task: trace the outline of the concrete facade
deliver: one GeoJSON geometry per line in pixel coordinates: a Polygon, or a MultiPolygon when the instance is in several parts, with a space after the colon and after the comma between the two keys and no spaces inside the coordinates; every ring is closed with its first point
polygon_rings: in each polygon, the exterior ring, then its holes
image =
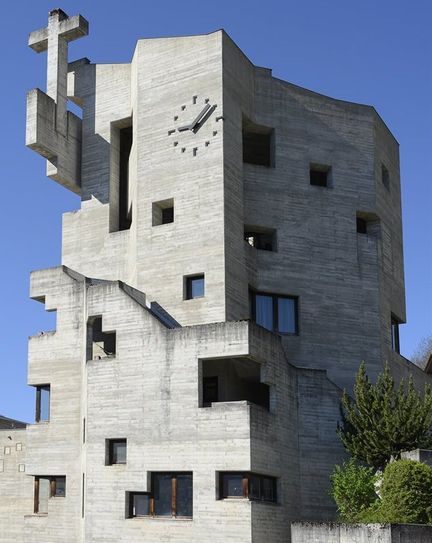
{"type": "MultiPolygon", "coordinates": [[[[49,388],[49,417],[27,426],[25,472],[15,475],[22,485],[18,519],[8,526],[2,542],[89,543],[143,542],[280,543],[290,541],[290,520],[331,520],[336,510],[328,494],[330,471],[345,455],[336,435],[342,387],[350,389],[361,360],[365,360],[372,379],[387,359],[396,377],[412,373],[420,386],[429,378],[391,348],[391,318],[403,323],[405,314],[398,145],[373,108],[325,97],[272,77],[271,70],[254,66],[223,31],[199,36],[139,40],[130,63],[99,65],[83,59],[67,63],[67,42],[88,34],[86,19],[55,10],[50,13],[48,27],[30,34],[29,45],[37,52],[48,51],[47,94],[36,88],[28,94],[27,145],[47,159],[47,175],[81,196],[81,209],[63,216],[62,266],[31,273],[31,297],[57,313],[57,329],[29,339],[28,385],[49,388]],[[130,492],[152,493],[152,473],[193,473],[193,516],[188,518],[128,515],[130,492]],[[257,326],[249,305],[256,292],[295,299],[295,334],[257,326]],[[218,482],[220,472],[250,473],[272,478],[275,488],[275,502],[222,497],[218,482]],[[32,488],[39,478],[66,478],[66,496],[51,491],[46,512],[35,511],[32,488]],[[107,464],[109,440],[127,439],[127,463],[107,464]],[[218,399],[204,407],[204,378],[218,378],[218,399]],[[247,232],[272,236],[272,250],[263,250],[244,240],[247,232]],[[251,164],[247,146],[263,145],[269,164],[251,164]],[[204,296],[189,296],[190,277],[204,275],[204,296]],[[310,184],[312,169],[327,173],[327,187],[310,184]],[[82,108],[82,119],[66,110],[68,98],[82,108]],[[365,223],[365,233],[358,232],[357,217],[365,223]],[[172,208],[170,221],[161,218],[172,208]]],[[[0,521],[9,515],[0,503],[0,521]]]]}

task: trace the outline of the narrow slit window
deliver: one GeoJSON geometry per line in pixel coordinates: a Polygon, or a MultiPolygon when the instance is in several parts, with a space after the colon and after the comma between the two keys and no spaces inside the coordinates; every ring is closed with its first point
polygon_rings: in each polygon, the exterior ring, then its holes
{"type": "Polygon", "coordinates": [[[36,388],[36,405],[35,422],[46,422],[50,420],[50,385],[37,385],[36,388]]]}
{"type": "Polygon", "coordinates": [[[120,129],[119,134],[120,140],[119,145],[120,149],[119,166],[119,230],[126,230],[130,228],[132,221],[132,209],[130,185],[129,172],[129,160],[133,141],[132,126],[128,126],[120,129]]]}
{"type": "Polygon", "coordinates": [[[391,342],[392,350],[396,352],[396,353],[400,353],[400,342],[399,327],[400,321],[393,314],[391,317],[391,342]]]}

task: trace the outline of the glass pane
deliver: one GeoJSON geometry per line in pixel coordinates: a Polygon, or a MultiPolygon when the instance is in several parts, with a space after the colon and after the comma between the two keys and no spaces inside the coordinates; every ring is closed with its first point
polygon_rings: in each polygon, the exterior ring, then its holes
{"type": "Polygon", "coordinates": [[[223,497],[243,497],[243,478],[242,474],[232,474],[226,473],[222,475],[223,479],[223,497]]]}
{"type": "Polygon", "coordinates": [[[48,421],[50,417],[50,386],[40,387],[40,421],[48,421]]]}
{"type": "Polygon", "coordinates": [[[172,512],[171,503],[171,481],[172,479],[171,474],[153,474],[154,503],[154,509],[155,515],[160,516],[171,516],[172,512]]]}
{"type": "Polygon", "coordinates": [[[61,497],[65,497],[66,493],[66,477],[56,477],[55,480],[55,496],[61,497]]]}
{"type": "Polygon", "coordinates": [[[135,516],[149,516],[149,507],[150,499],[148,494],[133,494],[132,499],[132,508],[133,506],[132,515],[135,516]]]}
{"type": "Polygon", "coordinates": [[[112,463],[116,464],[117,463],[126,463],[126,441],[114,441],[112,444],[112,463]]]}
{"type": "Polygon", "coordinates": [[[191,284],[191,298],[201,297],[204,296],[204,277],[200,276],[200,277],[191,278],[190,280],[191,284]]]}
{"type": "Polygon", "coordinates": [[[262,499],[266,501],[272,501],[272,502],[276,501],[276,499],[274,489],[275,485],[274,484],[274,480],[271,478],[267,477],[263,477],[262,480],[263,491],[262,495],[262,499]]]}
{"type": "Polygon", "coordinates": [[[278,331],[282,333],[296,333],[296,301],[291,298],[284,298],[280,297],[278,300],[278,331]]]}
{"type": "Polygon", "coordinates": [[[192,517],[193,513],[193,495],[192,474],[178,474],[177,477],[177,502],[176,506],[177,512],[177,516],[192,517]]]}
{"type": "Polygon", "coordinates": [[[256,294],[255,299],[255,319],[256,323],[265,328],[271,331],[273,330],[273,298],[270,296],[256,294]]]}
{"type": "Polygon", "coordinates": [[[260,481],[260,477],[252,475],[251,474],[249,481],[249,498],[252,499],[261,499],[260,481]]]}
{"type": "Polygon", "coordinates": [[[39,480],[38,508],[38,513],[48,513],[48,500],[50,496],[50,482],[49,478],[40,477],[39,480]]]}

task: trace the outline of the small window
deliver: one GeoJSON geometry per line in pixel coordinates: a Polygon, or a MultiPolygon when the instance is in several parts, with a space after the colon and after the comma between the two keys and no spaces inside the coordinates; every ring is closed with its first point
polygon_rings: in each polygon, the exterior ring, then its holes
{"type": "Polygon", "coordinates": [[[400,322],[396,317],[392,315],[391,320],[391,342],[392,350],[398,353],[400,353],[400,345],[399,326],[400,322]]]}
{"type": "Polygon", "coordinates": [[[251,164],[269,167],[274,167],[274,129],[272,128],[257,124],[244,117],[243,120],[243,162],[251,164]]]}
{"type": "Polygon", "coordinates": [[[50,421],[50,385],[40,385],[36,387],[36,408],[35,421],[38,422],[50,421]]]}
{"type": "Polygon", "coordinates": [[[106,465],[121,464],[125,464],[127,456],[127,439],[107,439],[106,442],[106,465]]]}
{"type": "Polygon", "coordinates": [[[381,179],[383,184],[387,190],[390,190],[390,177],[388,169],[382,163],[381,168],[381,179]]]}
{"type": "Polygon", "coordinates": [[[357,216],[356,221],[356,225],[357,233],[362,234],[367,234],[367,223],[366,219],[357,216]]]}
{"type": "Polygon", "coordinates": [[[276,231],[273,229],[254,227],[245,226],[244,233],[244,238],[247,243],[253,247],[259,250],[276,251],[276,231]]]}
{"type": "Polygon", "coordinates": [[[311,164],[309,173],[310,177],[310,184],[314,186],[326,187],[330,187],[330,177],[331,167],[327,165],[311,164]]]}
{"type": "Polygon", "coordinates": [[[199,274],[201,275],[191,276],[185,278],[186,282],[186,289],[185,295],[186,293],[185,299],[189,300],[190,299],[199,298],[204,296],[205,292],[204,278],[204,274],[199,274]]]}
{"type": "Polygon", "coordinates": [[[174,200],[173,198],[161,201],[152,203],[152,225],[155,226],[172,223],[174,222],[174,200]]]}
{"type": "Polygon", "coordinates": [[[130,492],[126,493],[127,508],[127,515],[130,518],[142,516],[192,518],[193,514],[193,480],[191,472],[175,472],[161,473],[153,472],[151,475],[151,493],[139,492],[130,492]]]}
{"type": "Polygon", "coordinates": [[[102,331],[103,322],[101,316],[89,317],[87,328],[87,360],[96,360],[116,356],[116,331],[102,331]]]}
{"type": "Polygon", "coordinates": [[[253,320],[259,325],[271,331],[283,334],[298,334],[298,300],[296,297],[282,296],[274,294],[261,293],[251,291],[251,315],[253,320]]]}
{"type": "Polygon", "coordinates": [[[239,498],[248,499],[256,501],[270,502],[277,503],[276,480],[274,477],[267,476],[246,472],[220,472],[219,477],[219,499],[234,498],[239,498]]]}
{"type": "Polygon", "coordinates": [[[35,486],[34,491],[34,512],[37,514],[48,514],[48,499],[56,497],[66,497],[66,476],[35,476],[34,483],[35,486]]]}

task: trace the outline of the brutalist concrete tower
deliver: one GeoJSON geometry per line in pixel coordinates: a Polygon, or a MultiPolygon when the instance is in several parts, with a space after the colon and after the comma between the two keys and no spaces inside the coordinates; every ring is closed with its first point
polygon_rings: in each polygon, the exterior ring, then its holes
{"type": "MultiPolygon", "coordinates": [[[[330,471],[345,456],[336,435],[341,389],[351,389],[360,361],[365,360],[372,379],[387,360],[396,378],[411,372],[419,385],[428,377],[398,354],[398,327],[405,319],[398,144],[373,108],[329,98],[272,77],[271,70],[254,66],[223,31],[197,36],[138,40],[130,64],[92,64],[87,58],[68,63],[68,42],[88,34],[88,23],[81,15],[70,17],[59,9],[50,12],[48,26],[30,34],[29,47],[48,56],[47,91],[33,90],[28,94],[26,144],[46,159],[48,177],[81,196],[81,209],[63,216],[62,266],[31,273],[31,297],[57,313],[57,329],[29,339],[28,384],[35,388],[36,422],[8,437],[0,431],[1,442],[9,447],[8,503],[0,504],[2,542],[51,543],[154,543],[158,541],[177,543],[289,543],[290,520],[333,519],[335,507],[328,495],[330,471]],[[82,108],[82,119],[67,110],[68,99],[82,108]]],[[[0,472],[0,490],[5,487],[5,474],[0,472]]]]}

